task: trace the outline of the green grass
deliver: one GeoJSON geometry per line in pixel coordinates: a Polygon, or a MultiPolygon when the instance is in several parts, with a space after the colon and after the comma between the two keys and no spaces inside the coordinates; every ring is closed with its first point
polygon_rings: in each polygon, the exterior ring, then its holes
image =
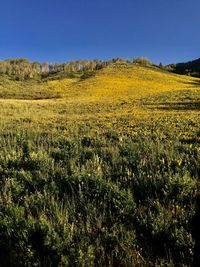
{"type": "Polygon", "coordinates": [[[200,136],[199,79],[169,74],[158,69],[127,64],[117,64],[96,72],[94,76],[83,79],[74,78],[55,81],[39,82],[33,81],[21,82],[17,94],[13,80],[7,83],[4,81],[0,103],[0,189],[0,258],[2,266],[185,266],[192,266],[195,238],[192,234],[192,222],[196,209],[196,202],[200,169],[200,136]],[[42,100],[35,100],[36,91],[32,91],[33,83],[41,86],[42,100]],[[47,87],[53,95],[60,95],[52,100],[46,94],[47,87]],[[24,94],[29,87],[29,97],[24,94]]]}
{"type": "Polygon", "coordinates": [[[3,76],[0,76],[0,98],[5,99],[46,99],[57,98],[59,97],[58,93],[55,92],[51,90],[47,84],[41,82],[36,80],[18,81],[13,80],[9,77],[5,75],[1,75],[3,76]]]}

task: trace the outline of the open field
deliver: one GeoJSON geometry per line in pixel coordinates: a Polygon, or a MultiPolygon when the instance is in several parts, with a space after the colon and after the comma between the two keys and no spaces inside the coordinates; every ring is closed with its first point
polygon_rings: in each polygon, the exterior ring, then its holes
{"type": "Polygon", "coordinates": [[[43,82],[35,81],[18,82],[10,80],[5,76],[0,77],[0,215],[0,262],[5,266],[42,266],[191,266],[195,250],[196,229],[193,220],[196,210],[196,203],[200,173],[200,79],[172,74],[157,68],[124,63],[114,64],[95,72],[93,76],[86,79],[67,79],[43,82]]]}

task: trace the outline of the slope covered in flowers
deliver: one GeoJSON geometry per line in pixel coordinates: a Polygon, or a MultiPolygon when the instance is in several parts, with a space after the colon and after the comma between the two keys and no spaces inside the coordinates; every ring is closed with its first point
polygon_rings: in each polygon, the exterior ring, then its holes
{"type": "MultiPolygon", "coordinates": [[[[66,96],[73,99],[74,93],[80,101],[82,97],[84,100],[101,100],[105,101],[123,99],[129,98],[132,99],[137,99],[148,96],[154,94],[159,94],[164,92],[168,92],[178,90],[185,90],[191,88],[191,84],[198,84],[200,80],[187,76],[174,75],[168,72],[165,72],[158,68],[154,67],[146,67],[134,64],[117,63],[109,66],[97,72],[93,77],[83,80],[78,81],[70,84],[68,88],[71,90],[66,92],[66,96]]],[[[64,94],[66,85],[67,84],[63,83],[63,92],[64,94]]],[[[60,84],[58,81],[58,87],[60,84]]],[[[69,84],[68,80],[66,83],[69,84]]],[[[55,85],[56,88],[56,82],[55,85]]]]}

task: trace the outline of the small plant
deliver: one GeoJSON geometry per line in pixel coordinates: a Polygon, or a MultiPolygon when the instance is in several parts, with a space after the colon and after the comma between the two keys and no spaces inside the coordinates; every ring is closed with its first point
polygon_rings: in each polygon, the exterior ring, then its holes
{"type": "Polygon", "coordinates": [[[139,58],[134,58],[133,61],[134,64],[139,64],[145,66],[149,66],[153,64],[146,58],[144,57],[137,57],[139,58]]]}

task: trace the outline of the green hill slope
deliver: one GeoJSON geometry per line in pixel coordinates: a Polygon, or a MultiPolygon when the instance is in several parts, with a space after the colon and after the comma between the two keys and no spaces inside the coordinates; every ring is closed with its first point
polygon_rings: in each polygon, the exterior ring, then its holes
{"type": "Polygon", "coordinates": [[[10,78],[9,76],[5,75],[0,75],[0,98],[9,99],[45,99],[54,98],[58,97],[58,94],[50,89],[47,85],[47,84],[34,80],[21,81],[17,81],[10,78]]]}

